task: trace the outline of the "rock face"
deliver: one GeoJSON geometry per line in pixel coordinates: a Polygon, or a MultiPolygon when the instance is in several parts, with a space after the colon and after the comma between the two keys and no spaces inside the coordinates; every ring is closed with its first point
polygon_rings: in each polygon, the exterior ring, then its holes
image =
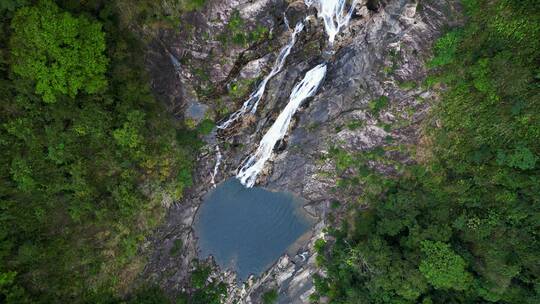
{"type": "MultiPolygon", "coordinates": [[[[313,290],[311,279],[316,272],[313,242],[321,236],[331,201],[338,200],[346,205],[356,193],[341,193],[335,190],[335,164],[327,155],[330,147],[338,147],[349,152],[359,152],[383,146],[388,147],[386,156],[403,163],[411,161],[399,152],[399,147],[416,143],[421,135],[420,125],[436,96],[420,85],[427,73],[425,65],[429,57],[432,44],[444,28],[458,23],[457,5],[452,1],[422,1],[389,0],[385,1],[360,1],[349,25],[337,38],[333,48],[329,48],[321,21],[314,16],[310,17],[282,71],[268,83],[267,90],[256,114],[239,122],[228,131],[211,134],[208,139],[209,144],[201,153],[198,160],[194,185],[182,201],[171,207],[167,221],[156,233],[152,242],[154,250],[145,274],[172,292],[182,290],[190,270],[197,246],[191,226],[195,213],[204,196],[211,188],[210,180],[215,160],[213,144],[222,143],[223,162],[215,181],[232,176],[243,160],[256,149],[259,140],[288,101],[292,88],[314,64],[327,60],[328,73],[316,96],[306,101],[295,116],[287,137],[279,144],[259,180],[260,185],[279,191],[288,191],[303,197],[310,202],[305,208],[320,219],[313,232],[313,237],[300,247],[296,256],[284,256],[268,271],[241,288],[232,283],[226,302],[259,303],[262,292],[274,288],[280,292],[279,303],[306,303],[313,290]],[[171,255],[171,249],[176,239],[182,239],[184,247],[178,256],[171,255]],[[388,105],[379,111],[373,111],[373,101],[383,97],[388,105]]],[[[291,24],[302,14],[314,14],[299,1],[258,0],[250,1],[223,1],[211,1],[205,10],[192,17],[200,21],[195,31],[210,30],[210,37],[192,35],[191,40],[177,41],[171,33],[165,33],[162,42],[165,47],[150,49],[148,61],[156,93],[162,97],[172,111],[184,109],[194,102],[205,102],[211,112],[219,113],[217,100],[229,103],[230,110],[238,107],[220,91],[210,98],[200,98],[194,90],[198,80],[191,72],[203,65],[209,68],[209,80],[221,88],[239,79],[257,78],[266,73],[288,34],[283,22],[284,11],[291,24]],[[222,48],[217,39],[235,8],[250,24],[262,22],[271,29],[273,39],[243,47],[222,48]],[[174,65],[169,56],[179,58],[187,52],[201,61],[192,60],[191,66],[174,65]]],[[[230,283],[234,279],[234,273],[216,274],[230,283]]],[[[373,165],[375,169],[388,174],[395,174],[383,165],[373,165]]]]}
{"type": "Polygon", "coordinates": [[[260,44],[273,44],[261,40],[249,45],[235,42],[233,37],[236,32],[248,33],[254,31],[258,26],[280,32],[284,31],[284,27],[278,28],[278,22],[282,23],[281,13],[285,8],[283,0],[208,0],[203,10],[189,13],[182,18],[179,28],[172,30],[162,30],[154,38],[146,55],[147,66],[152,79],[152,87],[157,96],[166,104],[172,113],[181,118],[187,102],[195,102],[211,87],[216,89],[217,93],[222,93],[225,85],[237,76],[239,69],[254,58],[261,55],[251,49],[260,44]]]}

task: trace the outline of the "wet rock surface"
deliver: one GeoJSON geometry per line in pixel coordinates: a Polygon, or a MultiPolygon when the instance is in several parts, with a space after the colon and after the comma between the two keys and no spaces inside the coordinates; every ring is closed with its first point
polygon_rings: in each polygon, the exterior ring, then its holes
{"type": "MultiPolygon", "coordinates": [[[[244,159],[257,148],[258,142],[286,104],[292,88],[310,68],[323,61],[328,60],[328,73],[316,96],[305,101],[293,119],[288,135],[276,147],[274,154],[259,177],[258,184],[273,190],[291,192],[308,200],[305,210],[319,218],[311,237],[298,246],[296,255],[281,257],[268,271],[242,285],[233,284],[235,273],[216,271],[212,276],[230,283],[228,303],[260,303],[260,297],[266,290],[275,289],[279,291],[279,303],[306,303],[314,289],[311,280],[313,274],[320,271],[315,265],[313,242],[323,236],[326,216],[331,210],[330,203],[337,199],[346,205],[358,193],[335,191],[335,164],[327,155],[331,147],[338,147],[348,152],[360,152],[383,146],[397,149],[387,149],[386,156],[403,163],[412,161],[397,148],[416,143],[421,135],[420,122],[425,119],[430,106],[436,99],[436,95],[420,85],[427,73],[425,63],[429,58],[432,44],[444,28],[457,24],[457,5],[451,1],[421,1],[386,0],[377,2],[361,1],[349,25],[337,38],[333,49],[328,46],[321,21],[312,16],[308,20],[282,71],[271,80],[256,114],[245,117],[228,130],[213,133],[207,139],[208,144],[198,157],[193,186],[186,193],[184,199],[171,207],[166,223],[157,230],[150,243],[151,257],[145,271],[146,278],[159,284],[172,293],[183,291],[197,253],[197,244],[192,227],[194,217],[201,202],[212,186],[210,182],[215,160],[214,143],[221,143],[223,161],[215,181],[220,181],[234,175],[244,159]],[[370,108],[370,103],[383,96],[387,97],[388,105],[376,114],[370,108]],[[181,240],[184,248],[178,253],[171,253],[176,240],[181,240]]],[[[195,101],[205,104],[217,118],[226,117],[218,112],[218,103],[225,102],[230,110],[236,110],[243,100],[239,98],[236,103],[222,92],[210,98],[199,95],[194,88],[199,80],[192,72],[202,66],[209,67],[209,80],[219,88],[239,79],[254,79],[267,73],[279,49],[289,37],[283,22],[283,12],[287,14],[290,24],[308,11],[301,1],[256,0],[252,1],[210,1],[209,6],[192,17],[200,21],[199,29],[210,29],[211,37],[196,37],[180,42],[170,33],[163,33],[163,46],[150,47],[148,62],[154,89],[174,113],[182,116],[186,108],[195,101]],[[270,40],[243,47],[234,46],[226,50],[216,40],[235,8],[250,23],[264,22],[273,33],[270,40]],[[202,59],[183,66],[181,58],[186,52],[202,59]],[[170,58],[171,54],[180,61],[176,67],[170,58]]],[[[372,164],[373,168],[387,174],[396,174],[383,165],[372,164]]]]}

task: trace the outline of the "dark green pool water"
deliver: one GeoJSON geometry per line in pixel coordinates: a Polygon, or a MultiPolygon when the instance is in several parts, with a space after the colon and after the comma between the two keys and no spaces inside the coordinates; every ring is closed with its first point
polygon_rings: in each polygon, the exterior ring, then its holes
{"type": "Polygon", "coordinates": [[[251,274],[257,275],[264,271],[270,266],[296,241],[311,228],[313,221],[302,209],[302,201],[287,193],[274,192],[259,188],[245,188],[237,179],[229,179],[221,184],[209,194],[199,210],[195,225],[201,257],[212,255],[223,269],[232,269],[237,272],[239,279],[244,280],[251,274]]]}

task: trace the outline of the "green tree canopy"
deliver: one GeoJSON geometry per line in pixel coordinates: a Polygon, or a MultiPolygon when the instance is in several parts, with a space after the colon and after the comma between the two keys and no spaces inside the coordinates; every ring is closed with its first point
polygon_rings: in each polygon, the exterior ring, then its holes
{"type": "MultiPolygon", "coordinates": [[[[348,218],[340,230],[331,225],[328,230],[334,239],[318,250],[320,264],[324,267],[326,276],[313,279],[317,292],[312,298],[324,296],[332,303],[540,303],[540,267],[538,262],[540,221],[540,73],[540,2],[515,0],[462,0],[467,23],[462,27],[452,29],[434,44],[435,57],[430,61],[431,75],[426,81],[426,87],[439,83],[440,100],[432,106],[430,118],[424,121],[425,140],[419,151],[411,150],[411,157],[420,161],[415,165],[405,166],[392,156],[397,147],[390,142],[380,150],[392,153],[376,154],[377,149],[355,153],[332,151],[338,174],[337,186],[339,191],[363,191],[357,200],[362,203],[348,218]],[[383,176],[365,165],[370,161],[394,165],[399,176],[383,176]]],[[[423,2],[417,1],[419,9],[423,2]]]]}
{"type": "MultiPolygon", "coordinates": [[[[200,144],[198,131],[189,131],[172,119],[151,93],[143,60],[144,46],[122,21],[119,1],[89,0],[37,1],[11,1],[9,10],[0,8],[0,261],[0,303],[59,303],[121,303],[107,299],[121,298],[144,264],[144,257],[138,250],[148,232],[159,224],[164,215],[163,201],[176,201],[181,198],[183,189],[191,184],[192,162],[200,144]]],[[[140,303],[149,298],[162,301],[146,291],[148,298],[135,297],[132,303],[140,303]]],[[[135,7],[139,3],[128,2],[135,7]]]]}
{"type": "Polygon", "coordinates": [[[11,42],[12,69],[15,74],[35,82],[35,92],[42,96],[45,102],[55,102],[59,94],[75,97],[80,90],[88,93],[95,93],[103,89],[107,83],[104,74],[107,68],[108,60],[104,54],[105,48],[105,37],[100,24],[89,20],[85,17],[74,17],[70,13],[61,11],[58,6],[51,1],[41,1],[35,6],[21,8],[16,12],[11,24],[13,31],[11,42]]]}
{"type": "Polygon", "coordinates": [[[460,290],[466,289],[470,283],[472,279],[471,275],[465,270],[466,263],[464,259],[453,251],[449,245],[442,242],[434,242],[426,240],[422,242],[422,251],[426,256],[421,262],[419,268],[430,284],[439,289],[447,289],[452,288],[460,290]]]}

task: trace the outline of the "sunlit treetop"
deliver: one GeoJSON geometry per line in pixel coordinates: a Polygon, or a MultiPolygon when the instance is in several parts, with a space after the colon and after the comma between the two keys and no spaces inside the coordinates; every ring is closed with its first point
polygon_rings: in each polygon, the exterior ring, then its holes
{"type": "Polygon", "coordinates": [[[90,20],[83,16],[75,17],[68,13],[63,11],[51,1],[45,0],[32,7],[23,7],[16,12],[11,24],[13,31],[11,41],[12,71],[17,75],[35,82],[35,92],[41,96],[45,102],[55,102],[58,96],[65,95],[73,98],[81,91],[90,94],[98,92],[106,87],[107,83],[104,74],[107,68],[108,60],[104,54],[105,48],[105,38],[99,23],[90,20]]]}

